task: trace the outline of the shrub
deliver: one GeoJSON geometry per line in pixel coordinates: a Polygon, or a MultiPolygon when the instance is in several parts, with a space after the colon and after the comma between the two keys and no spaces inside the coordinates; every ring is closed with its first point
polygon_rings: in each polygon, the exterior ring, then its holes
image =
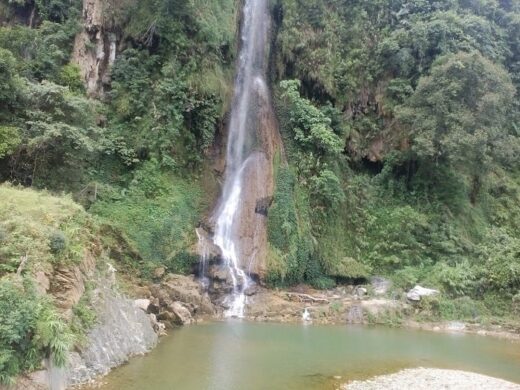
{"type": "Polygon", "coordinates": [[[326,290],[324,289],[329,289],[333,288],[337,285],[336,284],[335,280],[329,277],[324,276],[320,276],[316,278],[311,280],[310,283],[314,288],[321,289],[326,290]]]}
{"type": "Polygon", "coordinates": [[[347,279],[366,279],[369,277],[372,270],[370,266],[365,265],[354,259],[349,257],[346,257],[338,261],[332,263],[332,269],[328,270],[329,275],[347,279]]]}
{"type": "Polygon", "coordinates": [[[442,287],[445,292],[453,296],[461,296],[472,293],[475,286],[475,280],[476,278],[474,270],[466,260],[465,262],[458,263],[454,266],[450,266],[442,262],[436,264],[433,268],[431,274],[432,275],[430,279],[436,280],[442,287]]]}
{"type": "Polygon", "coordinates": [[[0,281],[0,383],[11,384],[16,376],[26,371],[38,369],[42,359],[52,357],[57,366],[63,366],[66,361],[67,354],[72,344],[73,338],[66,323],[61,319],[50,302],[44,298],[37,296],[29,280],[10,280],[5,278],[0,281]]]}
{"type": "Polygon", "coordinates": [[[64,233],[63,232],[58,230],[51,233],[49,240],[49,245],[50,249],[53,254],[57,254],[61,253],[66,249],[67,245],[67,239],[64,233]]]}

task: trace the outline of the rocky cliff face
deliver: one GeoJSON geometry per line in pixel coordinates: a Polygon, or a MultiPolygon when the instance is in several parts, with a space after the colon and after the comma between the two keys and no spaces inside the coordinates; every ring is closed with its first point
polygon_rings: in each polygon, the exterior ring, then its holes
{"type": "Polygon", "coordinates": [[[109,71],[115,60],[117,51],[118,37],[115,31],[109,27],[105,20],[104,15],[106,11],[106,2],[102,0],[84,0],[82,13],[83,21],[83,26],[81,31],[76,37],[73,51],[72,62],[78,65],[80,69],[80,73],[85,84],[88,95],[95,97],[101,97],[110,81],[110,75],[109,71]]]}
{"type": "Polygon", "coordinates": [[[69,365],[64,374],[64,380],[67,385],[80,384],[92,379],[97,375],[103,375],[109,372],[112,368],[120,365],[127,361],[129,357],[147,352],[156,345],[158,337],[150,318],[145,312],[135,305],[134,301],[119,294],[111,287],[109,280],[104,280],[95,292],[94,303],[96,307],[98,322],[94,328],[89,332],[85,346],[81,350],[72,352],[69,359],[69,365]]]}
{"type": "Polygon", "coordinates": [[[274,115],[268,91],[260,89],[258,93],[259,110],[258,117],[259,121],[257,131],[257,148],[250,156],[245,168],[243,188],[243,205],[238,216],[238,224],[239,250],[242,268],[261,279],[267,274],[267,218],[268,210],[273,198],[274,190],[274,163],[276,158],[283,159],[283,144],[279,133],[278,124],[274,115]]]}

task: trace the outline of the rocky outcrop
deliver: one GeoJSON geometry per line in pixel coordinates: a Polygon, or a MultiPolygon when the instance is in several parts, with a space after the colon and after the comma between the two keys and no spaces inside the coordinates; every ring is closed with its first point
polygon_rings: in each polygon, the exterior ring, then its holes
{"type": "Polygon", "coordinates": [[[424,288],[418,285],[417,285],[407,293],[406,296],[408,300],[416,302],[420,301],[422,297],[428,296],[432,296],[440,293],[438,292],[440,291],[432,289],[424,288]]]}
{"type": "Polygon", "coordinates": [[[268,210],[272,202],[274,191],[274,164],[276,158],[283,164],[283,144],[279,132],[277,122],[274,115],[267,86],[263,82],[255,84],[257,94],[258,110],[258,120],[256,132],[257,146],[256,151],[251,154],[246,162],[243,175],[244,179],[243,183],[242,206],[237,216],[238,220],[237,232],[239,247],[239,256],[241,268],[256,276],[260,279],[264,278],[267,272],[267,220],[268,210]]]}
{"type": "Polygon", "coordinates": [[[42,282],[38,284],[41,291],[48,285],[47,291],[54,297],[57,307],[61,310],[65,317],[71,319],[73,306],[79,302],[85,291],[85,281],[91,279],[96,266],[96,261],[92,253],[86,251],[82,261],[79,265],[70,266],[68,265],[62,265],[54,269],[54,271],[50,279],[44,274],[40,273],[39,280],[42,282]]]}
{"type": "Polygon", "coordinates": [[[88,95],[96,97],[102,96],[106,87],[110,82],[110,78],[109,71],[114,62],[116,57],[118,37],[115,32],[107,28],[104,17],[106,1],[100,0],[84,0],[82,13],[83,21],[83,26],[81,32],[77,34],[75,39],[72,60],[79,67],[81,76],[85,84],[88,95]]]}
{"type": "MultiPolygon", "coordinates": [[[[247,123],[247,134],[229,139],[233,135],[228,135],[228,143],[238,139],[247,138],[243,145],[233,145],[229,150],[244,150],[244,156],[240,156],[240,161],[226,161],[230,166],[237,165],[236,173],[241,178],[240,193],[240,204],[234,216],[231,234],[239,262],[239,267],[247,273],[261,280],[267,275],[267,217],[274,193],[274,165],[276,159],[280,164],[284,161],[283,146],[270,97],[269,89],[262,76],[252,77],[248,85],[249,89],[243,93],[248,95],[248,107],[236,107],[230,112],[237,117],[247,114],[248,119],[244,122],[237,119],[237,123],[247,123]]],[[[264,61],[264,55],[258,57],[252,66],[257,68],[264,61]]],[[[261,51],[268,47],[267,41],[265,46],[260,45],[261,51]]],[[[264,72],[268,69],[256,69],[257,72],[264,72]]],[[[240,90],[242,83],[234,86],[240,90]]],[[[226,158],[233,158],[233,153],[226,158]]],[[[218,214],[213,216],[218,219],[218,214]]]]}
{"type": "MultiPolygon", "coordinates": [[[[72,353],[66,375],[68,384],[72,385],[86,382],[96,376],[108,373],[112,368],[120,365],[128,360],[132,356],[145,353],[155,346],[158,336],[155,331],[150,317],[131,300],[118,294],[110,286],[110,281],[99,283],[99,288],[94,291],[93,305],[96,309],[98,322],[89,333],[84,347],[78,351],[72,353]]],[[[145,304],[144,300],[140,303],[145,304]]]]}
{"type": "Polygon", "coordinates": [[[158,320],[165,322],[166,326],[182,325],[189,324],[196,321],[198,317],[211,316],[215,314],[215,309],[207,293],[203,290],[203,286],[192,276],[188,276],[168,274],[161,283],[150,286],[151,301],[147,311],[156,315],[158,320]]]}

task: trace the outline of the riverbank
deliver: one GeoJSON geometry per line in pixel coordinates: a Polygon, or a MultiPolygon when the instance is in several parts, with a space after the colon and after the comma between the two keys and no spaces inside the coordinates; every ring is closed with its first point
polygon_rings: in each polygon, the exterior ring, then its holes
{"type": "Polygon", "coordinates": [[[417,304],[406,300],[388,297],[388,295],[372,296],[368,295],[366,288],[343,287],[332,290],[274,290],[258,288],[248,297],[245,320],[260,322],[301,323],[324,325],[328,324],[341,325],[378,325],[402,328],[425,330],[434,332],[474,334],[513,340],[520,340],[520,333],[517,326],[506,327],[500,324],[472,322],[456,320],[421,321],[417,304]]]}
{"type": "Polygon", "coordinates": [[[406,369],[394,374],[378,376],[369,380],[363,381],[355,381],[342,385],[339,390],[399,390],[404,389],[427,390],[446,389],[469,390],[477,389],[502,390],[520,390],[520,385],[511,382],[479,374],[456,370],[424,368],[417,368],[413,369],[406,369]]]}

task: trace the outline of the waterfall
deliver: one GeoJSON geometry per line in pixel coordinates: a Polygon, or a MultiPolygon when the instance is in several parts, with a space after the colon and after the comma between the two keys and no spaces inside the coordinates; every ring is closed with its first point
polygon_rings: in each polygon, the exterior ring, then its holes
{"type": "Polygon", "coordinates": [[[245,259],[240,259],[240,236],[237,230],[241,213],[241,207],[244,207],[244,172],[250,162],[253,164],[254,147],[258,144],[258,131],[262,106],[268,98],[268,91],[265,80],[267,57],[267,50],[269,26],[269,12],[267,0],[246,0],[243,10],[243,17],[241,43],[234,89],[234,94],[228,131],[225,179],[221,199],[214,216],[215,226],[213,241],[221,249],[224,262],[229,271],[233,284],[233,293],[228,298],[229,309],[225,312],[226,316],[243,317],[246,298],[244,291],[252,282],[248,274],[241,265],[252,262],[245,259]]]}

